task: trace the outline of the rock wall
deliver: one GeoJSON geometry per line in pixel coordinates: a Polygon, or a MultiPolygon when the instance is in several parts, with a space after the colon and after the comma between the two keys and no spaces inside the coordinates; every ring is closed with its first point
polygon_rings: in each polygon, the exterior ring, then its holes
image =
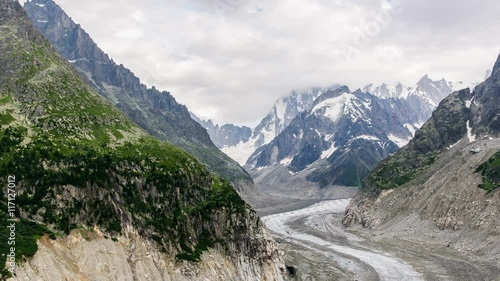
{"type": "MultiPolygon", "coordinates": [[[[131,232],[127,235],[111,239],[103,237],[102,233],[97,228],[89,231],[81,230],[72,232],[68,237],[52,240],[45,236],[38,241],[39,250],[32,259],[17,269],[17,276],[9,280],[37,281],[42,280],[107,280],[112,281],[119,280],[124,281],[143,280],[184,281],[213,281],[218,280],[227,281],[260,281],[283,280],[283,269],[275,265],[282,262],[277,254],[278,250],[274,245],[266,248],[262,255],[269,257],[268,262],[251,259],[243,255],[232,257],[227,257],[218,249],[211,249],[202,255],[202,260],[197,264],[185,262],[177,262],[170,256],[157,250],[154,245],[140,237],[137,233],[131,232]]],[[[262,238],[268,237],[265,231],[262,238]]]]}

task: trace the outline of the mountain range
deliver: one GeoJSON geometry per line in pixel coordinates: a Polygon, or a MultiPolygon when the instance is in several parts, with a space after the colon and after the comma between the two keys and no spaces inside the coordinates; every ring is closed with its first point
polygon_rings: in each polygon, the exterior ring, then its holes
{"type": "MultiPolygon", "coordinates": [[[[324,192],[326,187],[339,186],[360,187],[365,177],[381,160],[396,152],[412,138],[414,134],[429,118],[441,100],[450,94],[464,83],[448,83],[445,79],[435,81],[425,75],[412,87],[405,87],[399,83],[393,86],[383,84],[379,86],[370,85],[353,92],[345,86],[338,86],[327,88],[316,88],[301,93],[293,92],[287,97],[278,100],[269,113],[253,130],[251,138],[248,127],[243,135],[238,134],[243,128],[228,124],[221,127],[233,128],[229,137],[221,130],[217,131],[218,146],[227,154],[246,167],[254,179],[259,189],[278,194],[297,188],[321,187],[324,192]]],[[[213,139],[216,132],[212,128],[220,128],[211,122],[198,121],[206,128],[213,139]]]]}
{"type": "Polygon", "coordinates": [[[289,95],[278,100],[269,112],[255,128],[242,127],[231,124],[226,124],[219,127],[219,125],[214,125],[212,121],[204,121],[194,117],[203,127],[207,129],[210,136],[221,150],[242,165],[245,165],[248,159],[253,152],[260,147],[270,142],[286,128],[299,113],[309,109],[316,98],[323,93],[339,86],[333,86],[329,88],[314,88],[309,91],[303,92],[292,91],[289,95]]]}
{"type": "Polygon", "coordinates": [[[248,127],[244,126],[238,126],[231,124],[227,124],[220,126],[218,124],[214,124],[212,120],[205,121],[197,117],[195,114],[191,113],[192,119],[199,123],[203,127],[206,129],[211,139],[218,148],[222,149],[225,147],[229,147],[238,145],[239,143],[243,143],[248,142],[252,135],[252,129],[248,127]]]}

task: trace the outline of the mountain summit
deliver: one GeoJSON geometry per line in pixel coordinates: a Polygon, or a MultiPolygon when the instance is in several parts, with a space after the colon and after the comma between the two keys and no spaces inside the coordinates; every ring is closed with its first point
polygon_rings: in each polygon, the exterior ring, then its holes
{"type": "Polygon", "coordinates": [[[490,76],[497,72],[500,68],[500,56],[499,56],[492,70],[492,74],[491,72],[490,76]]]}
{"type": "Polygon", "coordinates": [[[430,113],[436,108],[440,101],[452,93],[456,86],[452,83],[449,83],[444,79],[436,81],[432,80],[428,75],[425,75],[412,87],[405,86],[400,83],[390,86],[385,83],[379,86],[371,84],[363,88],[363,91],[384,99],[392,98],[410,100],[415,99],[415,102],[421,103],[424,107],[429,116],[424,120],[426,120],[430,117],[430,113]]]}

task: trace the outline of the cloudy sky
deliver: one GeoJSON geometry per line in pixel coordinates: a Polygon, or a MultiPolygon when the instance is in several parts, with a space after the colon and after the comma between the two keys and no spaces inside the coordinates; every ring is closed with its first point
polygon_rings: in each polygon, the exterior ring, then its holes
{"type": "Polygon", "coordinates": [[[147,85],[170,91],[176,99],[202,118],[211,118],[220,123],[254,125],[267,114],[275,100],[286,95],[293,89],[301,90],[314,86],[328,86],[339,82],[355,89],[370,83],[393,83],[398,81],[411,86],[427,73],[435,80],[445,78],[450,81],[462,81],[466,83],[482,80],[487,69],[491,68],[500,51],[500,19],[497,12],[500,8],[500,0],[469,1],[465,0],[285,0],[273,1],[251,0],[85,0],[55,0],[60,6],[95,39],[98,45],[116,61],[131,69],[147,85]]]}

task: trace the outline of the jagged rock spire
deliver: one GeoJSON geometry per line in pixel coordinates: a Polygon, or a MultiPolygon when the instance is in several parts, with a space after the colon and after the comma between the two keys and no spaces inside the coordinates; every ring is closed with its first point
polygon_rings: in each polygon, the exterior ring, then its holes
{"type": "Polygon", "coordinates": [[[496,74],[496,73],[500,67],[500,54],[495,64],[492,71],[492,75],[496,74]]]}

